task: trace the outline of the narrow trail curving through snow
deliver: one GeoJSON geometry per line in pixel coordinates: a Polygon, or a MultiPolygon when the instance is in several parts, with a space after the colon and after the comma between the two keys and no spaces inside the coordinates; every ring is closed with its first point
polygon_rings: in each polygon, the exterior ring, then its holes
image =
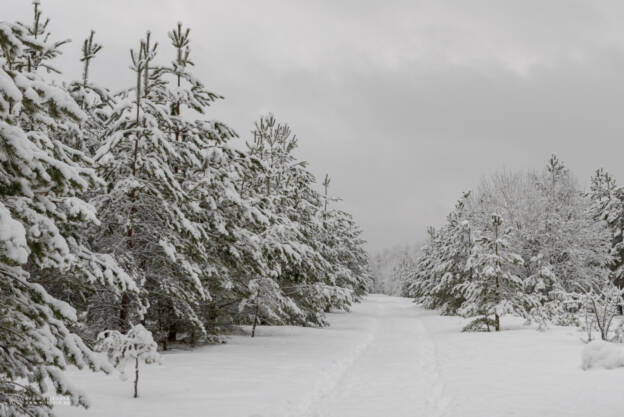
{"type": "Polygon", "coordinates": [[[360,309],[366,309],[374,318],[370,323],[368,336],[365,342],[354,349],[353,355],[325,373],[321,390],[314,390],[313,401],[306,402],[306,409],[294,415],[309,417],[332,417],[401,416],[445,417],[450,416],[451,403],[445,391],[444,384],[438,368],[435,345],[423,324],[417,316],[418,311],[408,299],[374,295],[369,297],[360,309]]]}

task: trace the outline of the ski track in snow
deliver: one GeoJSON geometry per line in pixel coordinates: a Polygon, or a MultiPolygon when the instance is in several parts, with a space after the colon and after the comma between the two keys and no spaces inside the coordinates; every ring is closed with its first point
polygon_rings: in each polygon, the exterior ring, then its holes
{"type": "MultiPolygon", "coordinates": [[[[348,357],[342,360],[335,360],[329,368],[324,370],[321,377],[316,383],[314,388],[311,393],[299,403],[295,410],[287,415],[294,417],[320,417],[317,409],[318,405],[323,403],[339,385],[344,376],[373,341],[379,325],[379,317],[375,317],[370,326],[370,332],[364,340],[355,346],[348,357]]],[[[381,309],[381,304],[376,309],[378,313],[381,309]]]]}
{"type": "Polygon", "coordinates": [[[374,297],[369,303],[375,305],[375,318],[370,325],[368,337],[352,351],[351,356],[324,371],[313,392],[291,416],[296,417],[318,417],[381,416],[391,412],[393,417],[411,416],[438,417],[450,417],[451,402],[446,393],[438,366],[435,345],[423,323],[416,316],[418,312],[409,300],[386,297],[374,297]]]}
{"type": "Polygon", "coordinates": [[[442,417],[449,417],[453,415],[450,411],[451,405],[451,401],[445,391],[444,382],[439,370],[436,350],[435,345],[423,323],[418,320],[417,325],[422,328],[423,335],[420,352],[420,361],[423,371],[422,375],[429,380],[425,382],[427,389],[425,397],[426,403],[425,412],[421,415],[425,416],[442,417]]]}

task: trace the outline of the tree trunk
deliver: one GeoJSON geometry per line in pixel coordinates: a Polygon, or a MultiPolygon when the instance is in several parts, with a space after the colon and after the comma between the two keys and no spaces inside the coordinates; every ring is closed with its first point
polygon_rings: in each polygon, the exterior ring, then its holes
{"type": "MultiPolygon", "coordinates": [[[[124,292],[121,299],[120,320],[120,328],[124,331],[128,329],[128,320],[129,298],[126,292],[124,292]]],[[[128,240],[127,241],[127,248],[131,251],[133,247],[132,241],[133,231],[133,221],[134,213],[136,209],[134,204],[135,200],[134,190],[132,190],[129,197],[131,202],[131,206],[129,212],[129,222],[130,224],[127,233],[128,240]]],[[[141,76],[141,72],[140,69],[137,73],[136,109],[136,125],[138,130],[140,123],[140,98],[141,76]]],[[[136,165],[138,153],[138,146],[141,134],[137,133],[135,143],[131,168],[133,177],[136,177],[136,165]]]]}
{"type": "Polygon", "coordinates": [[[138,356],[135,360],[135,372],[134,391],[134,398],[137,398],[138,396],[138,390],[139,370],[139,363],[138,356]]]}
{"type": "Polygon", "coordinates": [[[253,338],[255,336],[255,332],[258,321],[259,305],[258,301],[256,299],[256,302],[254,318],[252,329],[251,337],[253,338]]]}
{"type": "Polygon", "coordinates": [[[175,343],[177,339],[177,326],[175,322],[174,322],[169,326],[167,340],[172,343],[175,343]]]}
{"type": "MultiPolygon", "coordinates": [[[[499,223],[495,223],[495,252],[498,264],[498,258],[499,254],[498,247],[499,227],[499,223]]],[[[496,301],[498,305],[501,302],[500,291],[500,281],[497,273],[495,282],[496,290],[496,301]]],[[[495,310],[495,331],[500,331],[500,318],[497,312],[495,310]]],[[[500,267],[500,263],[498,266],[500,267]]]]}
{"type": "Polygon", "coordinates": [[[128,328],[128,318],[129,302],[129,298],[128,293],[124,292],[121,297],[120,311],[119,320],[119,327],[122,332],[125,332],[128,328]]]}

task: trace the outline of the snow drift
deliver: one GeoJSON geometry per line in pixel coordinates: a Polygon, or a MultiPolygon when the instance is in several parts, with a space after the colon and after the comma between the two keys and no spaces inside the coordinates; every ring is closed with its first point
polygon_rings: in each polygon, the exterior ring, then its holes
{"type": "Polygon", "coordinates": [[[584,348],[582,352],[582,368],[585,370],[592,368],[600,368],[611,369],[619,367],[624,367],[624,345],[616,344],[600,340],[591,342],[586,346],[584,348]]]}

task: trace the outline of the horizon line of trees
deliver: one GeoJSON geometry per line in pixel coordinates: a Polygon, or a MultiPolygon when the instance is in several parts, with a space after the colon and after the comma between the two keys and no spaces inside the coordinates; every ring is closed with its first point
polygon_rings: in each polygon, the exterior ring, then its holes
{"type": "Polygon", "coordinates": [[[73,405],[88,407],[88,397],[66,380],[62,371],[71,365],[111,373],[112,366],[93,350],[98,340],[122,362],[111,343],[118,339],[127,345],[131,335],[141,333],[141,344],[152,348],[151,337],[165,350],[173,343],[215,342],[233,326],[251,325],[251,337],[259,324],[326,326],[325,313],[333,309],[348,310],[372,285],[361,230],[350,214],[335,207],[327,175],[318,191],[315,177],[295,154],[298,139],[289,126],[266,114],[256,121],[246,150],[238,150],[227,143],[238,135],[224,123],[207,119],[208,107],[223,98],[205,87],[192,73],[190,30],[180,23],[168,33],[170,47],[164,52],[148,32],[130,52],[130,67],[136,82],[116,94],[92,81],[90,76],[101,48],[92,31],[82,45],[82,79],[61,84],[52,62],[68,40],[53,41],[37,0],[32,23],[0,22],[0,300],[0,403],[8,416],[53,416],[45,395],[52,393],[69,396],[73,405]]]}

